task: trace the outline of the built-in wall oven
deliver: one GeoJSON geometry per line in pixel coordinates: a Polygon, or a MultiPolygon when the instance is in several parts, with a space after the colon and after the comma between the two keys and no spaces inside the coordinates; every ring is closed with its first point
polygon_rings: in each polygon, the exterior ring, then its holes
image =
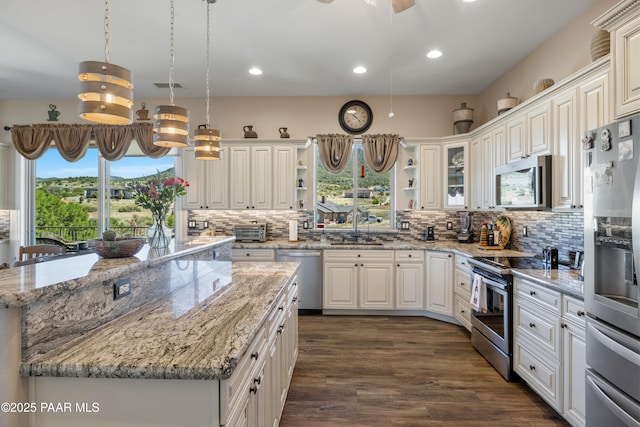
{"type": "Polygon", "coordinates": [[[513,315],[513,281],[511,273],[511,261],[506,258],[470,258],[469,263],[472,267],[473,275],[480,275],[486,289],[486,312],[473,310],[471,320],[472,325],[471,340],[474,347],[508,382],[515,378],[512,365],[513,345],[512,323],[513,315]]]}

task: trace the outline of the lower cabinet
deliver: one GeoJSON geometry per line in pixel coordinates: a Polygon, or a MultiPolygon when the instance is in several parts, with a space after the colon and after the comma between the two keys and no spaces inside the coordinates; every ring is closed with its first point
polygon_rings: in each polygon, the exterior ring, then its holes
{"type": "Polygon", "coordinates": [[[275,261],[275,249],[246,249],[236,248],[232,250],[232,261],[243,262],[241,261],[262,262],[268,262],[275,261]]]}
{"type": "Polygon", "coordinates": [[[324,259],[323,284],[323,309],[383,309],[388,310],[394,308],[394,278],[393,271],[394,250],[365,250],[361,251],[345,250],[326,250],[323,255],[324,259]]]}
{"type": "Polygon", "coordinates": [[[514,307],[514,369],[527,383],[532,389],[574,426],[585,426],[585,378],[586,360],[584,308],[583,301],[559,293],[517,276],[514,281],[515,302],[514,307]]]}
{"type": "Polygon", "coordinates": [[[449,316],[453,316],[453,256],[451,253],[431,251],[426,251],[426,297],[425,306],[427,311],[449,316]]]}
{"type": "Polygon", "coordinates": [[[454,289],[454,316],[467,330],[471,331],[471,309],[470,302],[471,284],[472,280],[471,277],[472,271],[467,261],[467,257],[457,254],[455,256],[454,289]]]}
{"type": "Polygon", "coordinates": [[[395,291],[396,301],[395,308],[398,310],[424,310],[424,251],[418,250],[397,250],[395,253],[396,269],[395,278],[395,291]]]}

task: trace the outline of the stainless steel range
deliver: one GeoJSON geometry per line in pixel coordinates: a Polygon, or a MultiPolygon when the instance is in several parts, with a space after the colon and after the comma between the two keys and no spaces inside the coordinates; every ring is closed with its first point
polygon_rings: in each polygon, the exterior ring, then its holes
{"type": "Polygon", "coordinates": [[[471,338],[472,344],[507,381],[511,381],[516,378],[512,365],[513,343],[512,323],[513,315],[513,281],[511,271],[514,260],[507,258],[485,258],[478,257],[469,259],[469,263],[472,267],[473,273],[481,276],[486,287],[487,303],[487,312],[479,312],[473,309],[471,319],[472,327],[471,338]]]}

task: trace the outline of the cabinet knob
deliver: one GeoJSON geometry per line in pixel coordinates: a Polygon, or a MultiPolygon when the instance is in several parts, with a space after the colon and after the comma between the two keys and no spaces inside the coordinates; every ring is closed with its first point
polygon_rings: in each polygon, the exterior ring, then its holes
{"type": "Polygon", "coordinates": [[[460,282],[460,285],[464,287],[465,285],[465,283],[464,282],[460,282]]]}
{"type": "Polygon", "coordinates": [[[357,263],[353,265],[356,267],[359,265],[357,263]]]}
{"type": "Polygon", "coordinates": [[[408,257],[411,258],[412,256],[412,254],[409,254],[408,257]]]}
{"type": "Polygon", "coordinates": [[[575,203],[574,205],[573,203],[571,206],[572,209],[575,209],[576,207],[575,203]]]}
{"type": "Polygon", "coordinates": [[[536,292],[534,291],[530,291],[530,295],[532,296],[536,295],[536,292]]]}
{"type": "Polygon", "coordinates": [[[284,310],[284,306],[279,306],[278,309],[279,311],[283,311],[284,310]]]}
{"type": "Polygon", "coordinates": [[[251,353],[251,359],[255,359],[257,360],[259,356],[259,353],[258,352],[255,352],[251,353]]]}
{"type": "Polygon", "coordinates": [[[361,254],[357,254],[357,257],[361,257],[361,254]]]}
{"type": "Polygon", "coordinates": [[[581,310],[578,310],[576,314],[581,317],[585,315],[585,312],[581,310]]]}
{"type": "Polygon", "coordinates": [[[400,264],[397,264],[397,267],[400,267],[400,264]]]}
{"type": "Polygon", "coordinates": [[[535,324],[533,323],[529,323],[529,327],[531,328],[535,328],[535,324]]]}
{"type": "Polygon", "coordinates": [[[559,326],[564,329],[564,328],[568,328],[568,325],[565,323],[563,323],[559,326]]]}
{"type": "Polygon", "coordinates": [[[294,298],[293,296],[292,302],[296,303],[295,302],[299,299],[298,298],[296,295],[294,298]]]}
{"type": "Polygon", "coordinates": [[[461,313],[464,314],[465,312],[465,310],[461,310],[461,313]]]}
{"type": "Polygon", "coordinates": [[[365,266],[363,265],[365,264],[360,264],[361,267],[365,266]]]}
{"type": "Polygon", "coordinates": [[[254,378],[253,382],[258,385],[261,384],[261,377],[256,377],[258,378],[254,378]]]}
{"type": "Polygon", "coordinates": [[[257,387],[252,386],[251,388],[250,386],[250,393],[256,394],[257,392],[257,387]]]}
{"type": "Polygon", "coordinates": [[[246,253],[246,256],[249,257],[250,255],[250,253],[246,253]]]}
{"type": "Polygon", "coordinates": [[[280,325],[278,328],[277,333],[280,334],[282,333],[284,329],[284,325],[280,325]]]}
{"type": "Polygon", "coordinates": [[[451,258],[453,256],[450,254],[448,254],[448,258],[451,258]]]}
{"type": "Polygon", "coordinates": [[[529,368],[532,372],[533,371],[536,369],[534,365],[530,365],[529,368]]]}

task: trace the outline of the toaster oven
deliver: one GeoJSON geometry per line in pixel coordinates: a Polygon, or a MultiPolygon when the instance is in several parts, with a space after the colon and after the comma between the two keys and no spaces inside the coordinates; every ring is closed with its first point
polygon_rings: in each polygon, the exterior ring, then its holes
{"type": "Polygon", "coordinates": [[[236,224],[234,227],[234,234],[237,242],[262,242],[266,241],[267,226],[266,223],[251,223],[249,224],[236,224]]]}

